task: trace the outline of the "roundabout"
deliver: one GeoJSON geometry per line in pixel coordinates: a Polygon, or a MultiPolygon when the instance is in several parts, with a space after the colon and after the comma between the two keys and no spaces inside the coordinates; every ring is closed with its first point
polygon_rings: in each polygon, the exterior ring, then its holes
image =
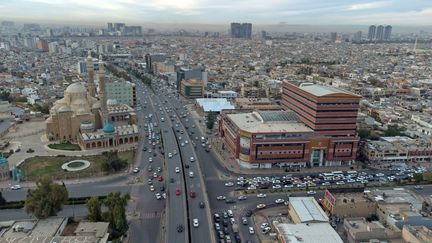
{"type": "Polygon", "coordinates": [[[86,160],[73,160],[63,164],[61,167],[62,169],[67,171],[69,172],[73,172],[80,171],[86,169],[90,166],[90,162],[86,160]]]}

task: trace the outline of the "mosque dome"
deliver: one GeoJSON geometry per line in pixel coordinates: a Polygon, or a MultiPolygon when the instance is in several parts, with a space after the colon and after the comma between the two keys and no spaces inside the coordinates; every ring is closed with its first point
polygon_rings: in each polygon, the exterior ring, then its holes
{"type": "Polygon", "coordinates": [[[61,106],[58,110],[58,112],[70,112],[71,110],[72,109],[68,106],[64,105],[65,106],[61,106]]]}
{"type": "Polygon", "coordinates": [[[84,93],[84,95],[87,91],[86,89],[82,84],[78,83],[74,83],[70,85],[69,85],[65,91],[65,93],[84,93]]]}
{"type": "Polygon", "coordinates": [[[103,128],[103,132],[108,133],[114,133],[115,131],[115,129],[111,123],[106,123],[103,128]]]}

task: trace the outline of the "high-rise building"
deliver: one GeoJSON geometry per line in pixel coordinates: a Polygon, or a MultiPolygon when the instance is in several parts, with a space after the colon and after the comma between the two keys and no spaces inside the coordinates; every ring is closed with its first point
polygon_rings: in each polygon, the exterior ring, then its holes
{"type": "Polygon", "coordinates": [[[389,41],[391,37],[392,27],[391,25],[387,25],[384,30],[384,40],[388,41],[388,39],[389,41]]]}
{"type": "Polygon", "coordinates": [[[114,23],[114,31],[118,31],[123,32],[125,28],[126,24],[125,26],[125,23],[114,23]]]}
{"type": "Polygon", "coordinates": [[[37,49],[38,49],[45,52],[48,51],[48,42],[46,40],[40,39],[36,42],[36,45],[37,49]]]}
{"type": "Polygon", "coordinates": [[[352,42],[358,43],[362,41],[362,31],[359,31],[357,32],[353,35],[352,42]]]}
{"type": "Polygon", "coordinates": [[[376,35],[376,40],[381,41],[383,40],[384,36],[384,27],[383,25],[379,25],[377,28],[376,35]]]}
{"type": "Polygon", "coordinates": [[[376,27],[375,25],[371,25],[369,28],[368,35],[368,40],[371,41],[375,39],[376,27]]]}
{"type": "Polygon", "coordinates": [[[107,23],[108,29],[107,27],[108,32],[113,32],[114,31],[113,24],[114,23],[107,23]]]}
{"type": "Polygon", "coordinates": [[[36,47],[36,41],[35,37],[34,37],[28,36],[30,37],[25,37],[23,41],[25,47],[32,49],[35,49],[36,47]]]}
{"type": "Polygon", "coordinates": [[[250,23],[231,23],[231,37],[236,38],[246,38],[250,39],[252,34],[252,24],[250,23]]]}
{"type": "Polygon", "coordinates": [[[337,33],[335,32],[331,32],[331,36],[330,34],[331,37],[331,41],[334,42],[337,40],[337,33]]]}

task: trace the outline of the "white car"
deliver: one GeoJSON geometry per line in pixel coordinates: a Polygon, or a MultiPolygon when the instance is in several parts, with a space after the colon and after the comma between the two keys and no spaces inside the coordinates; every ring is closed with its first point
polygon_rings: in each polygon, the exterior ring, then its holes
{"type": "Polygon", "coordinates": [[[19,185],[13,185],[13,187],[12,185],[10,189],[13,190],[17,190],[21,189],[21,186],[19,185]]]}
{"type": "Polygon", "coordinates": [[[157,200],[161,200],[162,198],[161,194],[160,193],[156,193],[155,195],[157,200]]]}
{"type": "Polygon", "coordinates": [[[173,154],[172,156],[172,153],[168,153],[168,157],[171,158],[172,158],[173,154]]]}
{"type": "Polygon", "coordinates": [[[259,204],[255,207],[257,207],[257,209],[262,209],[266,207],[266,205],[264,204],[259,204]]]}
{"type": "Polygon", "coordinates": [[[190,162],[194,162],[195,161],[194,157],[190,157],[190,162]]]}
{"type": "Polygon", "coordinates": [[[176,167],[175,170],[176,173],[179,173],[180,172],[180,168],[178,167],[176,167]]]}
{"type": "Polygon", "coordinates": [[[311,191],[313,190],[309,191],[308,190],[307,195],[315,195],[316,193],[316,191],[311,191]]]}
{"type": "Polygon", "coordinates": [[[253,235],[254,234],[255,234],[254,228],[253,227],[249,227],[249,234],[253,235]]]}
{"type": "Polygon", "coordinates": [[[234,186],[234,183],[232,182],[229,182],[225,183],[226,188],[227,187],[231,187],[234,186]]]}
{"type": "Polygon", "coordinates": [[[138,173],[139,172],[139,168],[137,167],[135,167],[133,171],[134,173],[138,173]]]}
{"type": "Polygon", "coordinates": [[[256,197],[261,198],[265,198],[266,196],[266,194],[262,193],[256,195],[258,196],[256,197]]]}
{"type": "Polygon", "coordinates": [[[193,221],[193,225],[195,228],[199,227],[199,222],[197,218],[194,218],[193,221]]]}
{"type": "Polygon", "coordinates": [[[148,160],[150,161],[148,162],[153,162],[153,158],[151,157],[150,156],[148,160]]]}
{"type": "Polygon", "coordinates": [[[188,144],[189,143],[188,140],[184,140],[186,141],[183,143],[188,144]]]}
{"type": "Polygon", "coordinates": [[[281,204],[285,202],[285,200],[283,199],[276,199],[275,202],[277,204],[281,204]]]}
{"type": "Polygon", "coordinates": [[[194,177],[194,172],[190,171],[189,173],[189,177],[192,178],[194,177]]]}
{"type": "Polygon", "coordinates": [[[150,191],[153,191],[151,192],[155,191],[155,189],[153,185],[150,185],[150,191]]]}
{"type": "Polygon", "coordinates": [[[185,144],[183,143],[181,143],[181,145],[183,148],[185,144]]]}
{"type": "Polygon", "coordinates": [[[175,156],[177,154],[177,150],[174,150],[173,153],[175,156]]]}

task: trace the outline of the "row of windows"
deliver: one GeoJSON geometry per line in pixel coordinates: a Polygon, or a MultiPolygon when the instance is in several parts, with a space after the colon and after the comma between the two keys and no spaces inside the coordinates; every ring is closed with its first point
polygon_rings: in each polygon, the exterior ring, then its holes
{"type": "Polygon", "coordinates": [[[348,102],[344,103],[318,103],[316,104],[320,106],[335,105],[358,105],[358,103],[356,102],[348,102]]]}
{"type": "Polygon", "coordinates": [[[348,110],[315,110],[319,113],[332,112],[356,112],[359,110],[355,109],[350,109],[348,110]]]}
{"type": "Polygon", "coordinates": [[[351,152],[351,149],[336,149],[335,152],[351,152]]]}
{"type": "Polygon", "coordinates": [[[257,148],[260,147],[288,147],[299,146],[303,146],[306,144],[300,143],[285,143],[281,144],[259,144],[258,143],[257,148]]]}
{"type": "Polygon", "coordinates": [[[260,140],[279,140],[289,138],[296,138],[305,137],[305,135],[303,134],[291,134],[287,133],[285,134],[279,134],[257,135],[256,134],[255,139],[260,140]]]}
{"type": "Polygon", "coordinates": [[[257,153],[261,155],[278,154],[301,154],[304,152],[301,150],[292,150],[288,151],[273,151],[263,152],[259,152],[257,153]]]}

